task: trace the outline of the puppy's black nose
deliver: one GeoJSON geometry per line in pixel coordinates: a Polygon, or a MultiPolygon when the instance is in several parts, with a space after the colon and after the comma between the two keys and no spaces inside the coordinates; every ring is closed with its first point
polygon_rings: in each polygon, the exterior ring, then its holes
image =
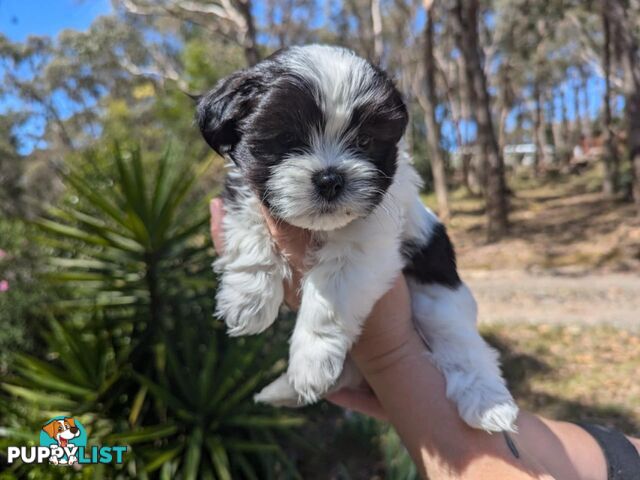
{"type": "Polygon", "coordinates": [[[76,434],[78,432],[78,428],[76,427],[70,427],[70,429],[68,430],[70,430],[72,434],[76,434]]]}
{"type": "Polygon", "coordinates": [[[325,199],[330,201],[336,199],[342,191],[345,183],[344,176],[334,168],[328,168],[324,170],[316,172],[313,177],[313,182],[318,193],[325,199]]]}

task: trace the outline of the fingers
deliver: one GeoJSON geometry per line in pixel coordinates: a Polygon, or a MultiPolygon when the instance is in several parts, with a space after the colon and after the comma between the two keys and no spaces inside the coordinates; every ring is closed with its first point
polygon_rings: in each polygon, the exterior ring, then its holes
{"type": "Polygon", "coordinates": [[[304,261],[307,248],[311,240],[311,233],[307,230],[292,225],[274,218],[269,212],[267,208],[263,206],[262,208],[266,223],[273,239],[281,252],[285,254],[290,264],[297,270],[301,272],[305,269],[304,261]]]}
{"type": "Polygon", "coordinates": [[[342,389],[327,396],[327,400],[339,406],[362,413],[380,420],[387,420],[388,418],[379,401],[375,395],[370,391],[345,389],[342,389]]]}
{"type": "Polygon", "coordinates": [[[220,255],[224,250],[224,241],[222,225],[224,214],[223,203],[221,198],[213,198],[210,203],[210,229],[212,238],[216,252],[220,255]]]}

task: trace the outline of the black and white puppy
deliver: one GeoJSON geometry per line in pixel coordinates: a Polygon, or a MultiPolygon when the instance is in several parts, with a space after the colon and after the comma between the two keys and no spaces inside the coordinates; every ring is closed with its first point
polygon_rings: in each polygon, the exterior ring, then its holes
{"type": "Polygon", "coordinates": [[[257,395],[256,400],[281,405],[314,402],[335,387],[359,382],[359,374],[346,358],[375,302],[387,291],[398,274],[404,270],[410,287],[415,321],[430,346],[434,362],[446,377],[448,397],[456,402],[461,417],[471,426],[491,431],[513,430],[518,410],[502,378],[496,353],[483,341],[476,328],[476,303],[470,291],[458,276],[453,249],[442,223],[419,201],[420,180],[401,144],[408,118],[406,105],[385,72],[345,48],[315,45],[283,49],[253,67],[231,74],[198,101],[197,120],[203,136],[212,148],[231,162],[224,193],[224,219],[225,251],[214,265],[221,275],[216,312],[225,319],[230,335],[258,334],[273,324],[283,300],[283,282],[291,276],[286,260],[275,249],[261,212],[262,203],[276,219],[313,231],[318,247],[308,254],[310,269],[302,281],[302,299],[290,345],[288,372],[257,395]]]}

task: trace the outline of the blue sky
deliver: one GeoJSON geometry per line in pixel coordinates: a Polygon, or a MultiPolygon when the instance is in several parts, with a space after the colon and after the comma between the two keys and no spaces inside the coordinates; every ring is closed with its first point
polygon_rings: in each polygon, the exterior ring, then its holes
{"type": "Polygon", "coordinates": [[[0,0],[0,31],[13,40],[23,40],[30,35],[49,35],[54,36],[60,31],[66,28],[81,29],[86,29],[97,16],[107,13],[112,9],[109,0],[0,0]]]}
{"type": "MultiPolygon", "coordinates": [[[[15,41],[22,41],[30,35],[46,35],[54,37],[62,30],[68,28],[80,30],[86,29],[96,17],[110,12],[112,8],[109,0],[0,0],[0,31],[15,41]]],[[[594,118],[601,107],[601,99],[603,87],[602,79],[592,76],[587,91],[590,98],[590,108],[589,117],[594,118]]],[[[573,106],[573,88],[566,88],[569,118],[574,118],[575,114],[573,106]]],[[[453,131],[446,121],[442,132],[451,142],[453,135],[453,131]]],[[[256,7],[255,12],[257,17],[264,15],[263,8],[256,7]]],[[[509,128],[513,125],[514,115],[510,115],[509,128]]],[[[0,110],[11,105],[4,101],[4,105],[0,105],[0,110]]],[[[24,153],[30,150],[33,145],[27,145],[24,153]]],[[[560,115],[555,112],[556,122],[560,115]]]]}

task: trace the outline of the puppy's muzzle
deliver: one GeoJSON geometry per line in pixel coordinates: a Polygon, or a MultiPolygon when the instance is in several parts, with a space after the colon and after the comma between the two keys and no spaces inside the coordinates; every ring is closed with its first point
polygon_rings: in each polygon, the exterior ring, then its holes
{"type": "Polygon", "coordinates": [[[331,167],[314,173],[312,181],[317,192],[324,200],[332,201],[339,197],[344,189],[345,183],[345,178],[343,174],[333,167],[331,167]]]}

